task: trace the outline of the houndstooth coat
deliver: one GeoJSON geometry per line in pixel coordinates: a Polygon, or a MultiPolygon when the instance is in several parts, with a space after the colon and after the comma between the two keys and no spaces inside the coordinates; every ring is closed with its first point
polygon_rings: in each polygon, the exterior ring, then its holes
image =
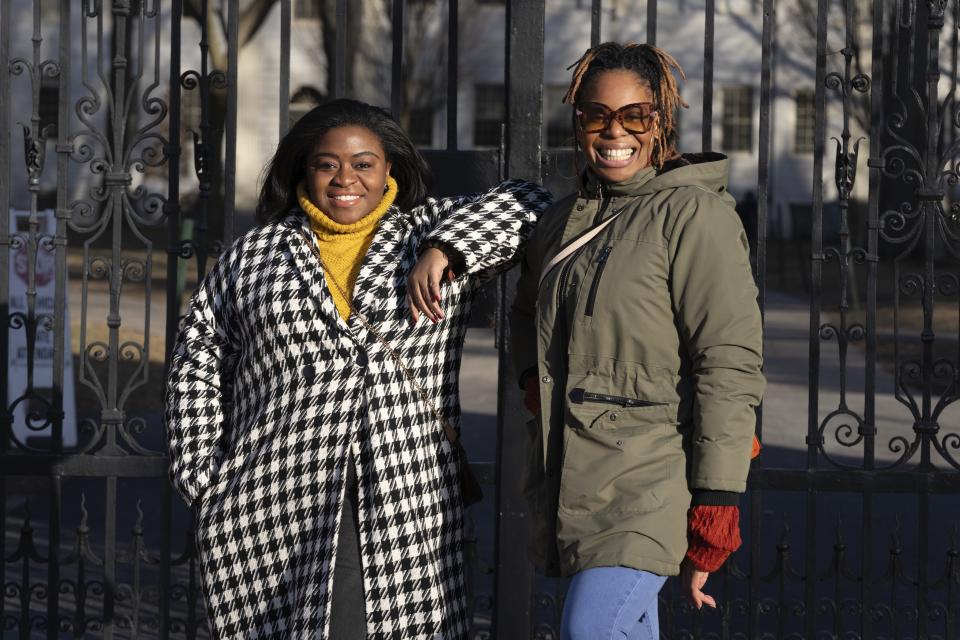
{"type": "MultiPolygon", "coordinates": [[[[352,315],[348,323],[339,315],[308,242],[313,240],[304,214],[295,211],[282,221],[252,229],[222,256],[194,294],[174,348],[167,384],[166,417],[172,481],[185,500],[197,508],[197,538],[210,624],[216,638],[325,638],[329,624],[328,606],[348,460],[354,463],[360,492],[358,511],[368,636],[372,638],[462,638],[468,631],[462,551],[462,512],[456,459],[438,423],[381,345],[352,315]]],[[[434,200],[408,213],[392,208],[382,219],[355,283],[354,304],[403,357],[433,401],[454,425],[459,424],[458,370],[471,300],[480,276],[509,265],[550,198],[539,186],[510,180],[478,197],[434,200]],[[445,320],[434,324],[424,318],[413,327],[405,300],[407,275],[417,260],[418,247],[429,238],[445,242],[464,254],[468,275],[443,288],[445,320]]]]}

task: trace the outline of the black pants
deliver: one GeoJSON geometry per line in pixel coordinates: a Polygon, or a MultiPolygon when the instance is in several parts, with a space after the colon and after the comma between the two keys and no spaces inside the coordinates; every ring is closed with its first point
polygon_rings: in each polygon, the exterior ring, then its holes
{"type": "Polygon", "coordinates": [[[343,505],[330,608],[330,640],[366,640],[366,622],[357,510],[358,493],[356,476],[352,460],[348,462],[346,498],[343,505]]]}

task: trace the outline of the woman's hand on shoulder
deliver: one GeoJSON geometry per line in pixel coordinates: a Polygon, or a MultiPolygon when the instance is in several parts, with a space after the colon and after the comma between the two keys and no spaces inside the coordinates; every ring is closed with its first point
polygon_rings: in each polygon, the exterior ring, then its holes
{"type": "Polygon", "coordinates": [[[449,264],[449,259],[442,250],[433,247],[425,249],[408,276],[407,285],[407,301],[411,314],[411,324],[418,323],[421,312],[434,323],[444,319],[443,311],[440,304],[441,296],[440,286],[444,280],[451,281],[454,276],[449,264]]]}

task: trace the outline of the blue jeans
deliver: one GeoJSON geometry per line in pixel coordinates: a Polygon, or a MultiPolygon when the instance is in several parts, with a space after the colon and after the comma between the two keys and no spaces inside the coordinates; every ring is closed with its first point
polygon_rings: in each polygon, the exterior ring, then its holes
{"type": "Polygon", "coordinates": [[[560,636],[562,640],[659,640],[658,610],[658,594],[667,578],[644,571],[623,567],[599,567],[582,571],[574,576],[569,587],[562,616],[560,636]]]}

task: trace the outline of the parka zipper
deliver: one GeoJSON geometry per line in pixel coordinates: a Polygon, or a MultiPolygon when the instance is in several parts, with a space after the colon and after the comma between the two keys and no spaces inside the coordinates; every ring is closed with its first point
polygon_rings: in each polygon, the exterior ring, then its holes
{"type": "Polygon", "coordinates": [[[568,285],[567,281],[575,259],[583,249],[581,248],[568,258],[562,268],[560,273],[557,291],[557,315],[561,324],[561,334],[565,340],[569,340],[566,311],[565,306],[565,292],[568,285]]]}
{"type": "MultiPolygon", "coordinates": [[[[570,272],[577,256],[582,252],[583,247],[566,259],[564,265],[562,266],[558,282],[556,302],[557,302],[557,315],[561,322],[561,334],[565,340],[569,340],[567,321],[565,310],[564,300],[570,272]]],[[[599,220],[609,203],[609,199],[603,199],[602,197],[597,213],[594,218],[594,225],[599,220]]]]}
{"type": "Polygon", "coordinates": [[[584,391],[582,396],[582,402],[593,402],[610,404],[614,404],[625,407],[641,407],[664,406],[668,403],[650,401],[645,400],[584,391]]]}
{"type": "MultiPolygon", "coordinates": [[[[557,313],[560,323],[560,334],[563,342],[568,343],[570,338],[565,305],[565,293],[568,283],[569,276],[576,259],[587,245],[585,245],[568,257],[561,268],[558,282],[556,298],[557,313]]],[[[605,198],[601,196],[597,212],[594,218],[594,225],[601,221],[603,214],[611,202],[611,198],[605,198]]]]}
{"type": "Polygon", "coordinates": [[[589,317],[593,315],[596,298],[602,276],[610,254],[612,250],[612,246],[608,245],[602,249],[596,260],[597,265],[596,270],[588,295],[586,306],[585,315],[589,317]]]}
{"type": "MultiPolygon", "coordinates": [[[[582,248],[567,258],[560,274],[557,292],[557,301],[558,315],[564,319],[564,329],[566,329],[566,322],[565,318],[563,300],[569,274],[576,257],[579,255],[582,250],[582,248]]],[[[597,212],[594,217],[593,221],[593,225],[598,224],[610,203],[610,198],[601,198],[597,212]]]]}

